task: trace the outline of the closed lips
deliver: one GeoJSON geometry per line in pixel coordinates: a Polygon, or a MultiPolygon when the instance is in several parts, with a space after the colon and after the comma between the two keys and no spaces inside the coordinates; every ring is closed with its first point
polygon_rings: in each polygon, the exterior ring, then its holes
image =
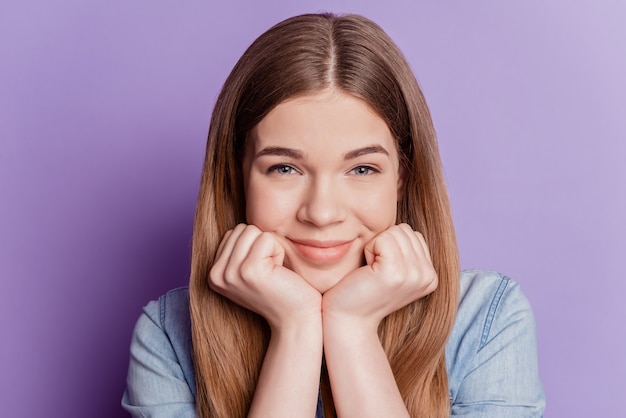
{"type": "Polygon", "coordinates": [[[328,263],[337,261],[344,257],[348,252],[352,244],[353,240],[345,241],[327,241],[305,240],[291,240],[296,250],[305,258],[317,263],[328,263]]]}

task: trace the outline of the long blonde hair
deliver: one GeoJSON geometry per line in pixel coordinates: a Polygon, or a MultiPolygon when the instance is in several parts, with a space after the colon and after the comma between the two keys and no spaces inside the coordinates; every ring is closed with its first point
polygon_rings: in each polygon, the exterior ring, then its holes
{"type": "Polygon", "coordinates": [[[386,317],[379,327],[379,335],[406,406],[412,417],[449,417],[448,383],[444,355],[446,342],[453,325],[457,306],[459,270],[458,254],[450,207],[443,176],[436,138],[429,111],[415,77],[399,49],[381,28],[366,18],[356,15],[309,14],[294,17],[277,24],[262,35],[247,49],[228,77],[218,98],[212,115],[194,224],[190,288],[193,352],[197,391],[197,412],[200,417],[245,417],[249,408],[269,339],[269,329],[264,319],[212,291],[208,285],[208,275],[220,241],[226,231],[246,221],[241,162],[249,131],[278,104],[291,97],[317,92],[332,87],[364,100],[386,121],[395,137],[405,172],[402,198],[398,205],[397,222],[406,222],[425,236],[439,280],[437,291],[386,317]]]}

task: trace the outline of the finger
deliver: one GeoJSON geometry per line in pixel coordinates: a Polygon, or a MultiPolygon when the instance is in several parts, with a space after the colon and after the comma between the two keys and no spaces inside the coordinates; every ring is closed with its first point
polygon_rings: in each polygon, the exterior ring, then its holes
{"type": "Polygon", "coordinates": [[[374,253],[374,239],[376,239],[376,237],[373,238],[367,242],[363,248],[363,254],[365,257],[365,264],[369,266],[371,266],[376,258],[376,256],[374,253]]]}
{"type": "Polygon", "coordinates": [[[415,253],[421,258],[426,259],[431,265],[432,263],[428,245],[424,237],[420,232],[412,230],[409,224],[401,224],[400,226],[410,240],[414,248],[415,253]]]}
{"type": "Polygon", "coordinates": [[[223,283],[224,275],[226,268],[228,265],[232,251],[236,244],[238,238],[246,227],[246,224],[239,224],[233,229],[228,231],[224,236],[218,248],[218,253],[212,267],[211,268],[209,277],[211,284],[223,283]]]}
{"type": "Polygon", "coordinates": [[[367,242],[363,250],[366,263],[366,265],[371,266],[374,262],[375,258],[375,254],[373,252],[373,242],[375,238],[367,242]]]}
{"type": "Polygon", "coordinates": [[[242,263],[248,255],[250,248],[261,232],[255,225],[246,225],[236,238],[236,242],[234,244],[229,256],[225,272],[225,278],[238,279],[240,275],[240,268],[242,263]]]}
{"type": "Polygon", "coordinates": [[[432,262],[432,261],[428,245],[423,235],[419,232],[415,231],[414,234],[415,237],[421,245],[422,249],[428,260],[432,262]]]}
{"type": "Polygon", "coordinates": [[[385,262],[396,263],[398,256],[401,252],[398,240],[393,232],[391,228],[382,232],[376,236],[365,246],[364,250],[366,254],[366,260],[368,252],[371,261],[367,264],[373,267],[376,263],[385,262]]]}
{"type": "Polygon", "coordinates": [[[269,273],[277,265],[282,265],[284,255],[284,251],[282,247],[271,233],[265,232],[261,232],[252,243],[246,256],[242,262],[240,270],[243,277],[261,277],[269,273]]]}
{"type": "Polygon", "coordinates": [[[406,270],[402,273],[405,278],[411,277],[417,279],[429,288],[434,284],[436,288],[436,274],[433,268],[425,241],[420,233],[415,231],[407,224],[401,224],[388,229],[387,235],[393,239],[397,246],[397,253],[392,252],[396,248],[391,245],[391,240],[384,245],[383,256],[381,260],[387,259],[388,266],[395,266],[397,269],[402,264],[406,270]]]}
{"type": "Polygon", "coordinates": [[[229,258],[236,243],[238,238],[245,229],[247,225],[243,224],[238,224],[231,230],[227,232],[222,240],[218,249],[219,253],[219,257],[223,256],[227,259],[229,258]]]}
{"type": "Polygon", "coordinates": [[[413,229],[409,224],[403,223],[398,226],[410,243],[413,253],[422,259],[424,257],[430,260],[430,257],[428,253],[428,249],[422,236],[422,241],[420,241],[421,234],[413,229]]]}
{"type": "Polygon", "coordinates": [[[405,224],[392,226],[389,230],[389,232],[396,241],[400,252],[405,259],[414,261],[417,255],[419,257],[421,250],[420,244],[412,240],[413,231],[409,225],[405,224]]]}
{"type": "Polygon", "coordinates": [[[416,231],[414,234],[415,237],[422,247],[422,251],[428,262],[427,266],[425,265],[429,269],[425,270],[426,277],[430,277],[430,280],[427,284],[424,289],[424,294],[428,294],[432,292],[437,288],[438,284],[438,276],[436,271],[433,265],[428,246],[424,237],[422,234],[416,231]]]}
{"type": "Polygon", "coordinates": [[[221,240],[217,249],[215,259],[219,259],[223,251],[225,244],[229,238],[232,234],[232,230],[228,230],[224,235],[221,240]]]}
{"type": "Polygon", "coordinates": [[[283,246],[277,236],[272,233],[265,232],[271,239],[274,245],[273,251],[271,255],[272,258],[277,265],[283,265],[286,254],[283,246]]]}
{"type": "Polygon", "coordinates": [[[375,247],[380,252],[380,246],[376,247],[375,243],[378,238],[380,233],[375,236],[369,241],[365,244],[364,249],[364,254],[367,266],[371,266],[374,263],[378,254],[375,251],[375,247]]]}

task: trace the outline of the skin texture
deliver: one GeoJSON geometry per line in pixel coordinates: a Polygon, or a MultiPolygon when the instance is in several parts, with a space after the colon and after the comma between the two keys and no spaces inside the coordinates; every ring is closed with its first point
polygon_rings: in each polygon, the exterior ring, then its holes
{"type": "Polygon", "coordinates": [[[251,141],[244,164],[248,223],[275,234],[286,253],[285,265],[299,274],[321,293],[325,292],[349,272],[363,264],[363,247],[379,232],[395,224],[397,196],[400,185],[400,167],[394,139],[385,122],[362,101],[347,95],[330,91],[314,96],[300,97],[281,104],[266,116],[251,132],[251,141]],[[342,258],[335,258],[344,251],[348,251],[342,258]],[[338,243],[347,243],[341,248],[336,248],[338,243]]]}
{"type": "Polygon", "coordinates": [[[323,348],[329,373],[334,402],[339,416],[408,416],[377,334],[377,327],[384,317],[433,291],[437,285],[437,279],[424,238],[406,224],[395,225],[397,205],[402,184],[402,173],[395,141],[386,123],[363,101],[339,91],[327,90],[317,94],[295,98],[279,104],[251,131],[243,165],[247,221],[226,234],[220,246],[210,277],[210,287],[233,301],[263,316],[269,323],[272,334],[249,416],[314,416],[323,348]]]}

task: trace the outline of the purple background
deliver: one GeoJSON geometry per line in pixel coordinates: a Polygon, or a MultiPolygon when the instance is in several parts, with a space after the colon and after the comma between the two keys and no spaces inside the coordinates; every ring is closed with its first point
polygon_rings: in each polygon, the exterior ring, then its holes
{"type": "Polygon", "coordinates": [[[534,307],[538,325],[541,373],[548,397],[547,417],[618,417],[626,388],[626,325],[624,261],[626,196],[626,3],[619,1],[538,0],[510,2],[480,0],[439,2],[383,1],[251,2],[147,1],[21,0],[0,4],[0,417],[123,417],[119,404],[124,385],[131,330],[142,306],[168,289],[187,283],[192,220],[210,112],[219,88],[236,59],[256,36],[281,19],[301,12],[322,10],[359,12],[376,20],[399,43],[415,70],[433,111],[456,219],[463,266],[497,269],[519,281],[534,307]]]}

